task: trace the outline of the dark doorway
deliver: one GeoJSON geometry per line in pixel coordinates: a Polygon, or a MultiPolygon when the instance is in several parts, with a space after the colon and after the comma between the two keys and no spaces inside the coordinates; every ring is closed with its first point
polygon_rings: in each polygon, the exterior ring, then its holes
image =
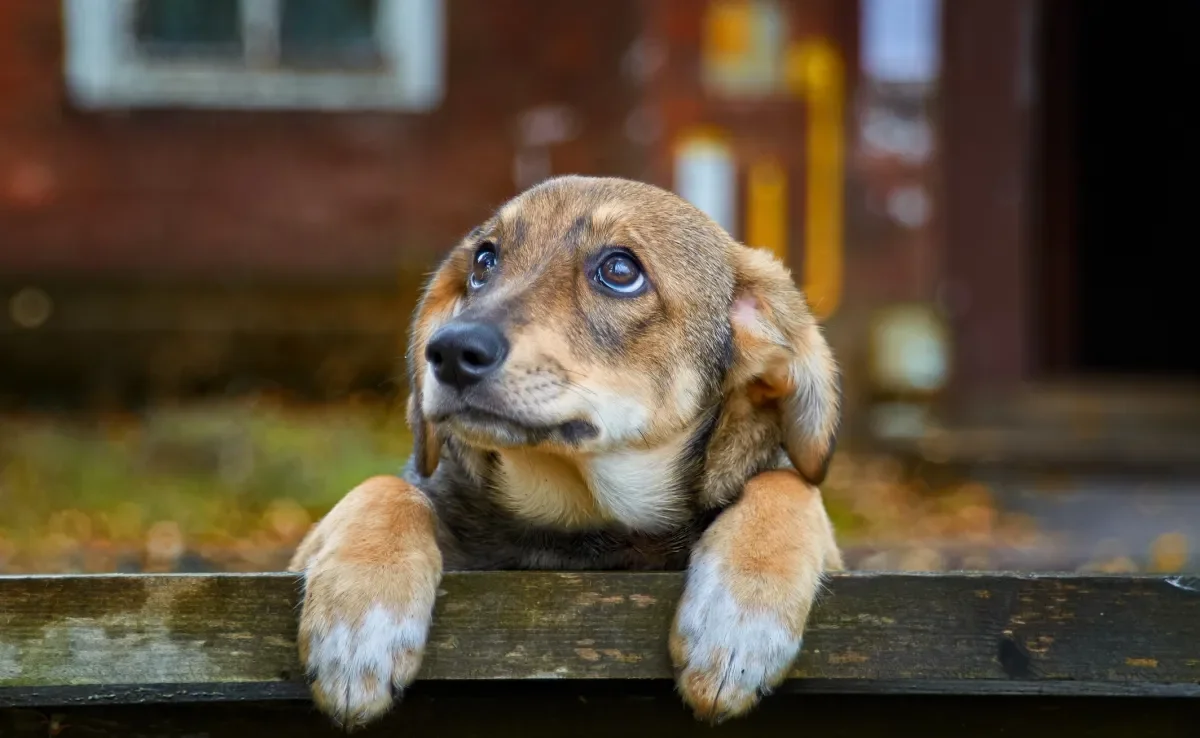
{"type": "Polygon", "coordinates": [[[1195,4],[1168,0],[1137,4],[1113,1],[1056,0],[1044,4],[1042,42],[1043,83],[1040,127],[1043,206],[1040,256],[1042,309],[1036,319],[1046,373],[1134,378],[1200,378],[1199,310],[1200,274],[1192,265],[1200,242],[1200,209],[1197,204],[1195,128],[1191,118],[1195,41],[1190,38],[1195,4]]]}

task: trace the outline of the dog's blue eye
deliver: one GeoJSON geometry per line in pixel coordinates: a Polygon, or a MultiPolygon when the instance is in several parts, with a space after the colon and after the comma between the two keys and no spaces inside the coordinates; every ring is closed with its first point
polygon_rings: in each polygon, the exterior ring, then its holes
{"type": "Polygon", "coordinates": [[[486,282],[497,265],[498,258],[494,248],[489,244],[483,244],[474,256],[473,268],[469,278],[469,285],[473,288],[479,288],[486,282]]]}
{"type": "Polygon", "coordinates": [[[645,277],[637,261],[629,255],[622,253],[614,253],[603,260],[597,268],[596,277],[597,281],[605,287],[615,292],[623,294],[630,294],[638,292],[645,285],[645,277]]]}

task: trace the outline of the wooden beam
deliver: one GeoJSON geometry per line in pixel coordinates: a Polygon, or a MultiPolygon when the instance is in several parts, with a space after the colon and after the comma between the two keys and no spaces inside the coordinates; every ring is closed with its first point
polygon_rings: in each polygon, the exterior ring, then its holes
{"type": "MultiPolygon", "coordinates": [[[[1200,696],[1200,580],[1175,577],[993,575],[847,574],[834,577],[812,618],[801,658],[785,691],[914,694],[1008,694],[1200,696]]],[[[304,699],[307,695],[295,654],[298,582],[287,574],[0,577],[0,706],[304,699]]],[[[666,649],[667,630],[684,580],[678,573],[592,573],[492,572],[450,574],[444,579],[421,682],[584,680],[668,681],[673,676],[666,649]]]]}
{"type": "Polygon", "coordinates": [[[942,159],[944,163],[945,273],[954,308],[954,391],[960,401],[968,401],[981,390],[1012,391],[1030,377],[1030,309],[1031,175],[1031,116],[1036,97],[1036,40],[1039,0],[958,0],[944,3],[943,34],[944,53],[942,89],[942,159]]]}

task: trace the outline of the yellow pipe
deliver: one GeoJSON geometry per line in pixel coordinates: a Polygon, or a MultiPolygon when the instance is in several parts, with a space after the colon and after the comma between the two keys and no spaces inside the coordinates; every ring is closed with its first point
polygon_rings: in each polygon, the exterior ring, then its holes
{"type": "Polygon", "coordinates": [[[747,245],[768,250],[783,262],[788,262],[787,211],[787,177],[785,169],[779,161],[773,157],[759,160],[750,166],[747,176],[746,241],[747,245]]]}
{"type": "Polygon", "coordinates": [[[843,64],[836,48],[825,39],[812,39],[788,49],[787,77],[791,90],[807,99],[807,126],[805,146],[805,208],[803,286],[812,309],[822,319],[831,316],[840,304],[843,287],[843,246],[845,159],[844,125],[845,85],[843,64]]]}

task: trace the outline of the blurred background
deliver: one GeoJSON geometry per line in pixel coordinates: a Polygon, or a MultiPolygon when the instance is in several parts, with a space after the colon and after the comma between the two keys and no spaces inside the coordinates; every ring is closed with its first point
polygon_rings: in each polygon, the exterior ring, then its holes
{"type": "Polygon", "coordinates": [[[624,175],[675,189],[749,244],[773,250],[788,261],[823,321],[846,374],[846,424],[825,495],[852,566],[888,570],[999,569],[1175,572],[1200,570],[1200,359],[1184,255],[1196,245],[1186,152],[1194,145],[1194,120],[1180,112],[1182,71],[1190,67],[1184,3],[1048,0],[6,0],[0,4],[0,572],[279,570],[306,528],[364,476],[398,470],[408,451],[400,367],[408,319],[422,281],[446,249],[505,199],[547,176],[566,173],[624,175]]]}

